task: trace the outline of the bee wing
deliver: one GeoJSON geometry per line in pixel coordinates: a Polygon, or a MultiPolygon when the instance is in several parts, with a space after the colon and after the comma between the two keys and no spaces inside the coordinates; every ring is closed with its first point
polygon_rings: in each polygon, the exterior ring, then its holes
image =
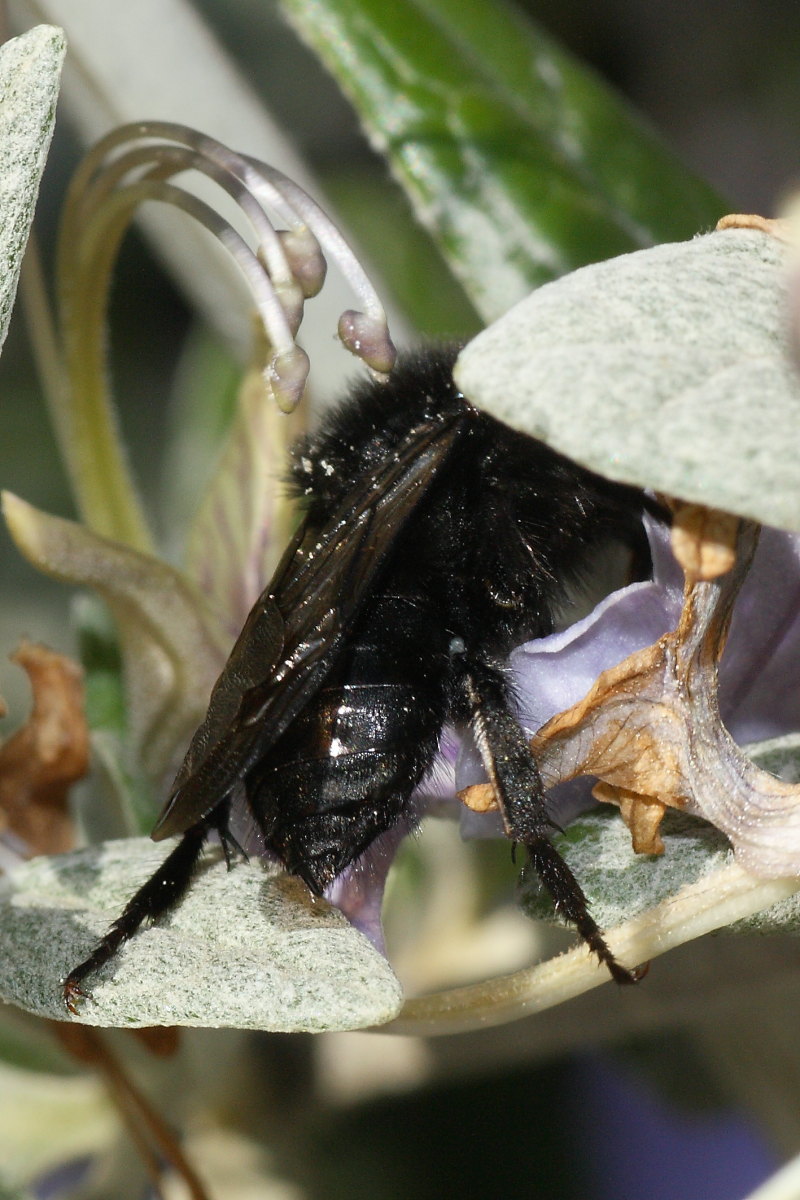
{"type": "Polygon", "coordinates": [[[251,611],[213,692],[206,717],[197,731],[152,835],[157,840],[186,831],[225,799],[254,762],[266,753],[322,685],[368,593],[376,572],[402,528],[426,494],[465,424],[463,414],[448,419],[428,422],[414,430],[399,452],[362,479],[322,528],[314,528],[307,519],[288,548],[272,580],[251,611]]]}

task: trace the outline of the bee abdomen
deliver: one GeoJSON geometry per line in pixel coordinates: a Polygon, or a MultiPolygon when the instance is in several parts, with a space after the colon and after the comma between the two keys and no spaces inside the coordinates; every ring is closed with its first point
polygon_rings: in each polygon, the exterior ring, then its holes
{"type": "Polygon", "coordinates": [[[291,872],[300,875],[318,893],[400,817],[413,790],[433,761],[446,710],[447,658],[433,651],[417,627],[423,617],[417,608],[406,603],[401,631],[390,645],[374,634],[389,618],[387,611],[401,603],[398,596],[381,596],[375,600],[369,617],[325,686],[293,722],[264,759],[250,772],[247,782],[248,796],[268,845],[291,872]]]}
{"type": "Polygon", "coordinates": [[[350,684],[324,690],[317,703],[306,708],[259,771],[261,791],[273,791],[284,806],[291,798],[296,817],[362,803],[365,799],[378,799],[397,790],[399,778],[405,778],[418,747],[435,737],[437,713],[421,703],[411,686],[398,683],[381,684],[350,684]]]}

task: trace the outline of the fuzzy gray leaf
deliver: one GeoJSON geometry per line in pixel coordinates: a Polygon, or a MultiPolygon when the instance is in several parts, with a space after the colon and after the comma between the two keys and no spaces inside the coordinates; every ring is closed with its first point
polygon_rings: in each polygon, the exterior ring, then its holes
{"type": "MultiPolygon", "coordinates": [[[[589,901],[592,913],[601,928],[609,930],[632,920],[674,897],[683,888],[696,887],[733,862],[733,854],[727,839],[711,825],[676,811],[668,811],[663,824],[665,852],[658,857],[633,853],[627,828],[617,814],[606,812],[592,813],[575,822],[556,844],[579,879],[589,901]]],[[[800,893],[794,893],[731,925],[729,929],[738,932],[767,932],[800,933],[800,893]]],[[[533,917],[552,916],[551,902],[544,896],[534,872],[527,868],[523,872],[521,901],[523,908],[533,917]]],[[[787,890],[800,884],[787,880],[787,890]]],[[[754,887],[760,882],[753,876],[754,887]]]]}
{"type": "MultiPolygon", "coordinates": [[[[237,864],[229,874],[218,851],[207,855],[187,896],[170,917],[137,934],[108,965],[89,981],[92,998],[82,1003],[78,1020],[91,1025],[132,1027],[161,1025],[254,1028],[285,1032],[353,1029],[389,1021],[401,1007],[401,989],[386,960],[331,905],[313,899],[301,881],[258,862],[237,864]]],[[[155,845],[145,838],[110,842],[62,856],[32,860],[4,880],[0,894],[0,996],[38,1015],[66,1019],[59,979],[84,958],[133,893],[159,866],[171,846],[155,845]]]]}
{"type": "Polygon", "coordinates": [[[62,30],[48,26],[38,26],[22,36],[6,42],[0,49],[0,261],[2,265],[0,284],[0,346],[4,340],[15,296],[20,267],[32,220],[40,181],[52,135],[62,62],[66,50],[62,30]]]}
{"type": "Polygon", "coordinates": [[[664,245],[587,267],[537,290],[469,344],[459,359],[455,375],[467,396],[502,420],[537,437],[603,475],[787,529],[800,529],[800,457],[794,452],[800,430],[800,379],[791,342],[787,289],[791,273],[787,247],[774,236],[752,230],[728,229],[682,243],[664,245]]]}

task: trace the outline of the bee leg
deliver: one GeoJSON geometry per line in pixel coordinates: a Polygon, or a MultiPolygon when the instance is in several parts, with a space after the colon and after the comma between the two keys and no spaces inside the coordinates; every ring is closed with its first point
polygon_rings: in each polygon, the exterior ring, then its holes
{"type": "Polygon", "coordinates": [[[629,970],[616,961],[589,910],[587,900],[574,874],[548,838],[552,824],[546,812],[543,784],[525,735],[509,707],[508,686],[502,670],[499,666],[465,655],[461,667],[461,682],[478,748],[499,804],[508,836],[525,846],[533,866],[554,901],[557,912],[574,925],[581,937],[619,983],[637,982],[643,972],[629,970]]]}
{"type": "Polygon", "coordinates": [[[222,849],[228,872],[234,867],[236,855],[246,863],[250,861],[246,851],[231,831],[229,822],[231,807],[231,799],[225,799],[207,818],[209,826],[216,829],[222,849]]]}
{"type": "Polygon", "coordinates": [[[146,920],[155,920],[174,906],[186,893],[205,841],[211,822],[207,818],[189,829],[157,870],[133,896],[123,911],[88,957],[62,980],[62,993],[65,1006],[71,1014],[77,1015],[79,1001],[90,995],[82,986],[84,980],[111,959],[121,945],[134,934],[146,920]]]}
{"type": "Polygon", "coordinates": [[[245,863],[249,862],[249,856],[246,851],[226,826],[221,826],[218,831],[223,853],[228,871],[232,869],[235,864],[235,856],[240,857],[245,863]]]}

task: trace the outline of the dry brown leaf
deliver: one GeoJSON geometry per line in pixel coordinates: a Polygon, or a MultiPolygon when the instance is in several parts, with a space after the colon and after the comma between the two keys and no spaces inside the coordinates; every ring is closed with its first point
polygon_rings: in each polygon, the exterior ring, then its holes
{"type": "Polygon", "coordinates": [[[68,795],[71,785],[87,773],[89,762],[89,733],[84,714],[82,672],[72,660],[41,645],[24,641],[11,658],[28,673],[33,694],[33,706],[27,722],[0,747],[0,808],[6,828],[25,842],[31,855],[60,853],[75,846],[74,829],[68,806],[68,795]]]}
{"type": "Polygon", "coordinates": [[[535,736],[531,745],[546,784],[584,774],[594,775],[618,789],[650,796],[666,804],[679,805],[685,802],[682,750],[685,731],[677,695],[680,686],[675,676],[677,634],[673,632],[603,673],[584,698],[573,707],[552,718],[535,736]]]}
{"type": "Polygon", "coordinates": [[[224,663],[230,645],[191,579],[164,561],[98,535],[84,525],[42,512],[6,491],[2,495],[3,515],[18,548],[37,568],[57,578],[94,589],[107,602],[118,627],[125,674],[129,750],[149,776],[158,779],[174,760],[176,746],[183,744],[205,713],[211,688],[224,663]]]}

